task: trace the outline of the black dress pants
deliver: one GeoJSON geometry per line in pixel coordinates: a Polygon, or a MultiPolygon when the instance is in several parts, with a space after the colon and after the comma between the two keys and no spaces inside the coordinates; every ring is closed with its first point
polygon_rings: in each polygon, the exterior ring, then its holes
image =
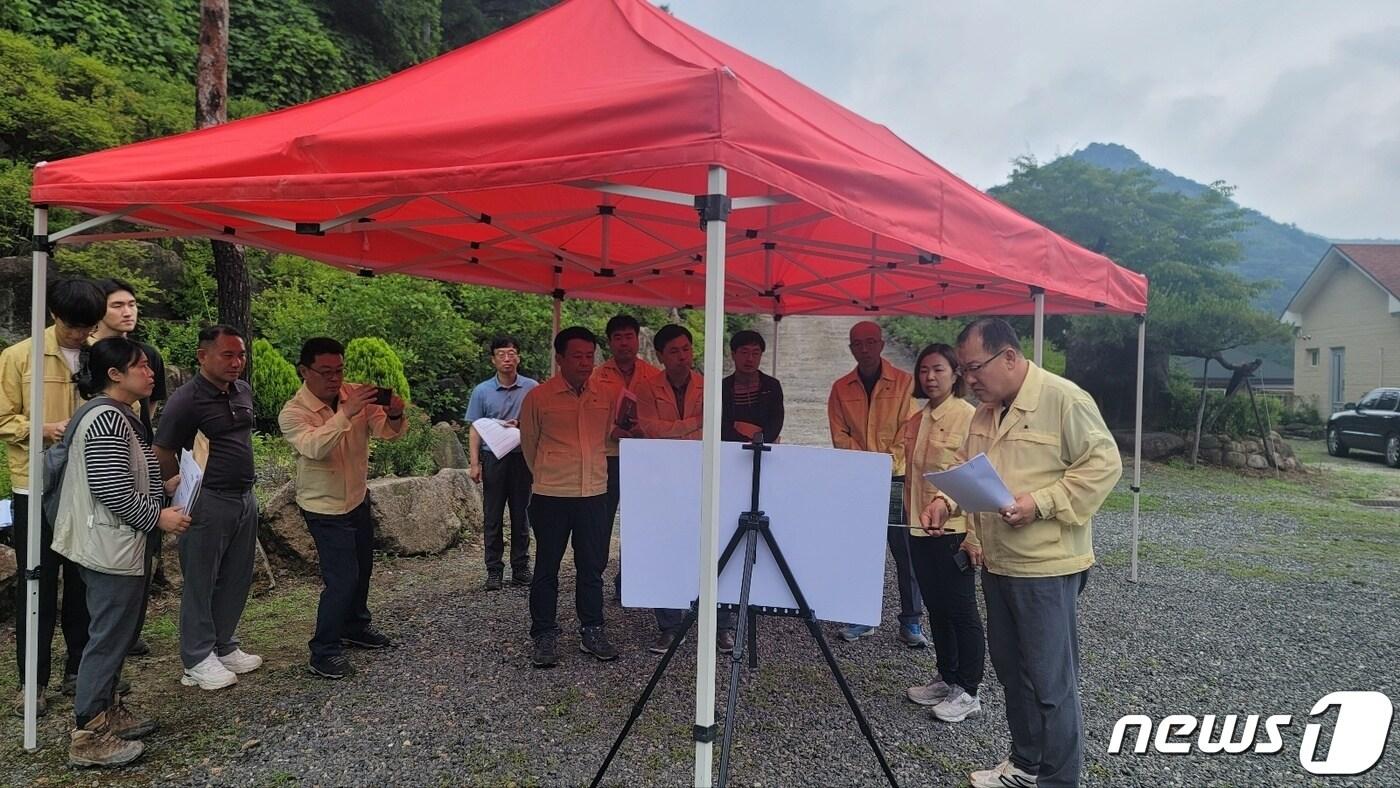
{"type": "Polygon", "coordinates": [[[508,505],[511,519],[510,560],[513,575],[528,571],[530,532],[527,508],[531,497],[532,476],[521,452],[511,452],[501,460],[489,451],[483,451],[481,458],[484,514],[483,533],[485,561],[488,574],[499,575],[503,573],[504,535],[504,514],[508,505]]]}
{"type": "MultiPolygon", "coordinates": [[[[52,550],[53,528],[45,521],[41,526],[40,574],[38,612],[39,630],[37,683],[43,688],[49,685],[52,672],[52,643],[56,625],[61,621],[67,653],[64,675],[76,675],[88,640],[89,619],[85,586],[78,566],[52,550]],[[63,579],[63,603],[60,610],[58,591],[60,574],[63,579]]],[[[24,676],[26,638],[30,635],[28,629],[29,589],[23,575],[26,568],[29,531],[29,496],[15,493],[12,497],[14,545],[18,571],[14,590],[15,598],[16,662],[21,683],[24,676]]]]}
{"type": "Polygon", "coordinates": [[[976,575],[972,572],[962,573],[953,559],[960,550],[965,534],[958,533],[939,536],[908,537],[910,558],[930,617],[930,634],[935,650],[937,667],[941,677],[947,684],[959,686],[974,697],[983,679],[986,649],[983,624],[976,603],[976,575]]]}
{"type": "Polygon", "coordinates": [[[323,658],[343,653],[341,638],[361,634],[371,622],[367,599],[373,563],[373,522],[370,515],[370,505],[367,499],[350,512],[342,515],[323,515],[302,510],[317,548],[324,586],[318,605],[315,632],[308,644],[313,658],[323,658]]]}
{"type": "Polygon", "coordinates": [[[536,541],[536,564],[529,597],[532,639],[547,634],[558,634],[557,612],[560,568],[565,553],[572,541],[576,578],[575,604],[578,621],[583,628],[604,625],[602,578],[608,555],[608,528],[605,521],[607,507],[606,494],[580,498],[555,497],[536,494],[531,498],[529,515],[536,541]]]}

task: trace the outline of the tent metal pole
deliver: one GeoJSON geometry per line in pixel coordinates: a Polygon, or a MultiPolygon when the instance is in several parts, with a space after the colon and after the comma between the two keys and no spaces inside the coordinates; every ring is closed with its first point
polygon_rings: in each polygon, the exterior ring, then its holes
{"type": "Polygon", "coordinates": [[[1138,579],[1138,573],[1140,533],[1140,509],[1142,453],[1141,446],[1143,430],[1143,404],[1145,357],[1145,315],[1138,315],[1137,319],[1138,323],[1138,353],[1137,357],[1133,477],[1132,550],[1130,580],[1135,583],[1138,579]]]}
{"type": "MultiPolygon", "coordinates": [[[[724,340],[724,296],[727,210],[718,216],[709,216],[706,225],[705,285],[706,289],[705,314],[704,386],[701,521],[699,568],[699,602],[697,639],[695,788],[709,788],[712,784],[712,754],[714,737],[716,676],[715,653],[717,585],[717,551],[720,509],[720,460],[721,386],[724,340]],[[698,735],[701,730],[710,731],[708,735],[698,735]]],[[[709,197],[727,198],[727,170],[719,166],[710,166],[708,174],[709,197]]]]}
{"type": "Polygon", "coordinates": [[[1043,366],[1044,323],[1045,311],[1045,292],[1043,288],[1032,287],[1032,296],[1034,303],[1033,346],[1033,361],[1038,366],[1043,366]]]}
{"type": "Polygon", "coordinates": [[[773,327],[773,352],[770,367],[770,375],[777,379],[778,376],[779,346],[779,340],[781,324],[783,316],[779,314],[772,315],[773,327]]]}
{"type": "Polygon", "coordinates": [[[40,584],[38,571],[41,548],[43,479],[42,466],[44,410],[44,385],[45,329],[48,250],[48,206],[36,206],[34,213],[35,246],[32,256],[31,326],[31,388],[29,393],[30,407],[28,530],[23,580],[26,585],[26,638],[24,658],[24,709],[23,742],[25,750],[37,750],[38,650],[40,584]]]}

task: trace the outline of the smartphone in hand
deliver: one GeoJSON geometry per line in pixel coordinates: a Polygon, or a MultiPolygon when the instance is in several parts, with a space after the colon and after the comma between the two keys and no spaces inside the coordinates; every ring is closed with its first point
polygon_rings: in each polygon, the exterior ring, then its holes
{"type": "Polygon", "coordinates": [[[971,572],[973,568],[971,561],[967,552],[960,549],[954,554],[953,560],[959,571],[965,574],[971,572]]]}
{"type": "Polygon", "coordinates": [[[383,387],[376,387],[376,397],[373,404],[387,407],[391,402],[394,393],[392,389],[383,387]]]}

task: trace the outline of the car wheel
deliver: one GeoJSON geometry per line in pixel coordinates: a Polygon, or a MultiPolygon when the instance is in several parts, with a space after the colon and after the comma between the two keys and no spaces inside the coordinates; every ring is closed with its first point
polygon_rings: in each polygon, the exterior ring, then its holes
{"type": "Polygon", "coordinates": [[[1336,429],[1328,429],[1326,434],[1327,450],[1329,455],[1336,457],[1344,457],[1348,456],[1349,452],[1348,448],[1341,442],[1340,436],[1336,429]]]}
{"type": "Polygon", "coordinates": [[[1400,468],[1400,434],[1391,434],[1387,439],[1385,447],[1385,460],[1388,465],[1393,468],[1400,468]]]}

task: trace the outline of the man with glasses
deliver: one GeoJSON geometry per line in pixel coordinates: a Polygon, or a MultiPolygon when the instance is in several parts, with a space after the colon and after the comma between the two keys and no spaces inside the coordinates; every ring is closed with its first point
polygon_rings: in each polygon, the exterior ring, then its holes
{"type": "Polygon", "coordinates": [[[343,644],[366,649],[385,649],[394,643],[372,626],[367,600],[373,562],[373,524],[367,492],[367,481],[370,437],[393,440],[406,433],[405,403],[393,394],[386,405],[376,404],[377,386],[344,384],[344,348],[337,340],[321,337],[304,342],[297,365],[304,384],[278,415],[281,432],[297,454],[296,498],[317,548],[324,587],[319,602],[308,670],[314,675],[337,680],[354,674],[354,668],[343,653],[343,644]]]}
{"type": "MultiPolygon", "coordinates": [[[[895,564],[901,608],[898,640],[911,648],[928,646],[921,625],[923,604],[910,559],[907,528],[902,527],[907,521],[904,511],[905,433],[904,426],[914,412],[912,375],[895,367],[882,358],[884,343],[881,326],[871,321],[861,321],[850,329],[849,346],[857,367],[833,383],[828,400],[829,425],[833,447],[840,449],[888,453],[892,459],[892,477],[887,542],[895,564]]],[[[843,628],[839,637],[852,643],[871,633],[874,627],[853,624],[843,628]]]]}
{"type": "Polygon", "coordinates": [[[471,478],[483,485],[484,511],[483,541],[487,576],[485,590],[494,591],[503,588],[504,512],[509,504],[511,524],[511,559],[512,583],[527,587],[532,581],[529,558],[529,524],[527,511],[533,478],[519,447],[500,459],[482,444],[481,436],[472,424],[480,418],[489,418],[511,427],[517,427],[522,404],[527,393],[538,385],[538,381],[519,374],[519,344],[512,336],[500,335],[491,341],[491,363],[496,373],[473,389],[465,415],[469,431],[469,457],[471,478]]]}
{"type": "MultiPolygon", "coordinates": [[[[1001,319],[980,319],[967,326],[957,338],[958,372],[980,401],[956,461],[960,463],[983,452],[1015,496],[1013,503],[996,513],[969,513],[969,527],[975,531],[981,550],[969,553],[972,562],[983,566],[982,583],[987,612],[987,642],[993,666],[1005,690],[1007,720],[1012,740],[1010,755],[997,766],[970,774],[972,786],[1078,786],[1083,762],[1083,725],[1078,683],[1077,601],[1093,563],[1092,518],[1122,474],[1121,457],[1093,399],[1075,384],[1037,366],[1022,356],[1016,331],[1001,319]]],[[[937,536],[955,506],[941,495],[930,502],[919,517],[922,528],[937,536]]]]}
{"type": "MultiPolygon", "coordinates": [[[[59,441],[80,401],[72,376],[80,369],[79,356],[105,309],[101,290],[89,280],[61,279],[49,285],[47,302],[53,323],[43,334],[44,424],[30,424],[32,405],[30,394],[32,339],[27,338],[0,352],[0,443],[5,443],[12,490],[13,543],[19,568],[24,570],[29,539],[29,442],[37,434],[46,446],[59,441]]],[[[59,620],[58,587],[61,573],[64,589],[61,624],[67,651],[64,677],[76,679],[83,649],[88,640],[88,618],[85,587],[77,565],[52,550],[53,527],[47,522],[40,522],[40,532],[38,626],[38,714],[43,715],[47,709],[45,690],[50,681],[53,632],[59,620]]],[[[24,677],[26,638],[36,634],[28,630],[30,590],[22,575],[14,582],[17,674],[24,677]]],[[[15,700],[14,711],[22,716],[24,707],[22,687],[15,700]]]]}
{"type": "Polygon", "coordinates": [[[260,668],[263,658],[241,651],[236,632],[253,578],[258,520],[252,438],[254,419],[252,387],[241,378],[248,358],[243,334],[229,325],[214,325],[199,331],[197,357],[200,372],[173,393],[165,406],[154,446],[165,480],[178,475],[180,450],[193,448],[197,433],[207,438],[209,449],[202,485],[190,513],[191,525],[178,544],[183,581],[180,620],[180,651],[184,668],[181,684],[214,691],[237,683],[238,676],[260,668]]]}

